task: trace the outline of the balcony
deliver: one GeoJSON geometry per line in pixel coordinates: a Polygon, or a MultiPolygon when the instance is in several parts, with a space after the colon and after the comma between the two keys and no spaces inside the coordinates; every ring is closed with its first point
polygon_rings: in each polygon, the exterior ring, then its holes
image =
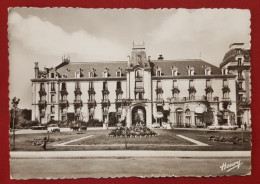
{"type": "Polygon", "coordinates": [[[163,89],[161,87],[157,87],[159,88],[155,88],[157,89],[155,90],[157,94],[159,93],[163,93],[163,89]]]}
{"type": "Polygon", "coordinates": [[[102,90],[102,94],[104,95],[108,95],[109,93],[108,89],[106,88],[102,90]]]}
{"type": "Polygon", "coordinates": [[[225,97],[224,99],[223,97],[221,101],[223,102],[230,101],[232,100],[228,97],[225,97]]]}
{"type": "Polygon", "coordinates": [[[68,100],[59,100],[59,105],[61,109],[67,108],[69,105],[69,104],[68,100]]]}
{"type": "Polygon", "coordinates": [[[117,88],[115,91],[117,95],[119,94],[123,94],[123,92],[121,88],[117,88]]]}
{"type": "Polygon", "coordinates": [[[170,103],[183,103],[193,101],[201,101],[199,102],[203,101],[207,101],[206,96],[195,96],[193,97],[182,97],[184,98],[174,97],[170,98],[170,103]]]}
{"type": "Polygon", "coordinates": [[[84,105],[83,104],[82,100],[74,100],[74,104],[73,102],[74,106],[75,109],[80,108],[84,105]]]}
{"type": "Polygon", "coordinates": [[[75,95],[82,95],[82,93],[80,89],[81,88],[76,88],[74,92],[75,95]]]}
{"type": "Polygon", "coordinates": [[[164,103],[164,102],[163,98],[157,98],[155,101],[155,103],[159,105],[163,105],[164,103]]]}
{"type": "Polygon", "coordinates": [[[110,106],[110,101],[107,99],[102,99],[101,105],[103,107],[101,108],[108,107],[110,106]]]}
{"type": "Polygon", "coordinates": [[[211,86],[207,86],[205,90],[206,93],[213,93],[214,91],[212,87],[211,86]]]}
{"type": "Polygon", "coordinates": [[[89,88],[88,93],[91,94],[96,94],[94,88],[89,88]]]}
{"type": "Polygon", "coordinates": [[[230,90],[229,86],[225,85],[224,87],[223,85],[222,91],[225,93],[230,92],[230,90]]]}
{"type": "Polygon", "coordinates": [[[60,94],[62,95],[60,96],[68,95],[68,93],[66,89],[61,89],[60,94]]]}
{"type": "Polygon", "coordinates": [[[117,99],[116,98],[115,103],[116,108],[118,108],[122,106],[122,99],[117,99]]]}
{"type": "Polygon", "coordinates": [[[97,105],[95,100],[88,100],[88,108],[90,109],[96,107],[96,105],[97,105]]]}
{"type": "Polygon", "coordinates": [[[196,93],[196,90],[194,86],[190,86],[188,90],[190,94],[191,93],[196,93]]]}
{"type": "Polygon", "coordinates": [[[44,88],[40,89],[38,93],[39,93],[40,96],[45,96],[47,94],[44,88]]]}
{"type": "Polygon", "coordinates": [[[239,108],[250,108],[251,103],[251,99],[249,98],[244,98],[240,100],[239,99],[238,104],[239,108]]]}
{"type": "Polygon", "coordinates": [[[47,105],[47,101],[45,100],[39,100],[38,105],[40,110],[41,109],[45,109],[47,105]]]}
{"type": "Polygon", "coordinates": [[[172,88],[172,92],[173,94],[178,93],[180,93],[180,89],[179,91],[178,86],[177,88],[176,86],[172,88]]]}

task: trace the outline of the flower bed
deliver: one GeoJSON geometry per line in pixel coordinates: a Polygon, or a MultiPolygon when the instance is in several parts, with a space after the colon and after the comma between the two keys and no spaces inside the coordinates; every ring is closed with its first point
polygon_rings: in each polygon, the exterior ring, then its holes
{"type": "MultiPolygon", "coordinates": [[[[207,139],[211,140],[209,141],[218,142],[230,144],[237,144],[241,142],[242,142],[242,138],[236,136],[230,137],[225,137],[222,135],[220,136],[211,136],[207,139]]],[[[249,140],[245,138],[243,138],[243,142],[249,142],[249,140]]]]}
{"type": "Polygon", "coordinates": [[[127,128],[121,126],[117,127],[108,134],[109,137],[119,137],[124,138],[125,136],[125,135],[130,138],[143,137],[147,137],[158,136],[160,135],[156,133],[152,130],[147,127],[142,125],[137,125],[139,126],[132,126],[128,128],[127,126],[127,128]],[[126,128],[126,132],[125,131],[126,128]]]}

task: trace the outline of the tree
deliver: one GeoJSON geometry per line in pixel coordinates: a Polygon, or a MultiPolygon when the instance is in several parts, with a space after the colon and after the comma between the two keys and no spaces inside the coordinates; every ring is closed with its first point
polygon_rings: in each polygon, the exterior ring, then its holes
{"type": "Polygon", "coordinates": [[[109,114],[109,118],[108,125],[111,126],[115,126],[116,125],[118,121],[116,116],[116,112],[110,112],[109,114]]]}
{"type": "Polygon", "coordinates": [[[17,99],[15,96],[12,100],[11,105],[12,103],[13,115],[12,113],[13,117],[13,128],[12,126],[13,130],[13,151],[15,148],[15,122],[16,114],[16,110],[18,107],[18,105],[20,101],[20,99],[17,99]]]}

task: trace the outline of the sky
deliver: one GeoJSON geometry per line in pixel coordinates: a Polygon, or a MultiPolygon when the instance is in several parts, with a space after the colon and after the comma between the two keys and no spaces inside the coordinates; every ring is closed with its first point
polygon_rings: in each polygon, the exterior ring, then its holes
{"type": "Polygon", "coordinates": [[[10,99],[15,96],[21,99],[19,106],[21,108],[31,108],[32,99],[31,80],[34,76],[34,62],[39,62],[40,70],[44,67],[54,67],[61,63],[62,57],[64,55],[70,56],[71,62],[119,61],[127,61],[127,56],[131,54],[132,44],[145,44],[146,52],[149,57],[150,55],[152,60],[158,58],[159,54],[163,55],[164,59],[202,59],[218,67],[231,43],[245,43],[245,48],[250,48],[250,10],[228,9],[155,9],[146,10],[136,9],[91,9],[69,8],[9,8],[8,27],[9,51],[10,73],[9,81],[10,99]]]}

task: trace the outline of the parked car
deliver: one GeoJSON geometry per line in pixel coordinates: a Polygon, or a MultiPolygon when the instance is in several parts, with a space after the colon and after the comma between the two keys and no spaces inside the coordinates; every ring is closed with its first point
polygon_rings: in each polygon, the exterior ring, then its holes
{"type": "Polygon", "coordinates": [[[47,131],[48,130],[50,132],[60,132],[60,127],[56,124],[52,124],[48,125],[47,131]]]}
{"type": "Polygon", "coordinates": [[[34,130],[46,130],[48,128],[45,126],[37,125],[39,126],[32,126],[31,129],[34,130]]]}
{"type": "Polygon", "coordinates": [[[160,124],[158,123],[153,123],[151,127],[154,128],[160,128],[160,124]]]}
{"type": "Polygon", "coordinates": [[[221,126],[217,125],[212,125],[207,127],[209,128],[207,129],[212,130],[221,130],[221,126]]]}
{"type": "Polygon", "coordinates": [[[167,124],[169,123],[163,122],[162,121],[162,126],[163,128],[167,128],[167,124]]]}
{"type": "Polygon", "coordinates": [[[220,127],[224,130],[236,130],[238,127],[235,125],[224,125],[220,127]]]}

